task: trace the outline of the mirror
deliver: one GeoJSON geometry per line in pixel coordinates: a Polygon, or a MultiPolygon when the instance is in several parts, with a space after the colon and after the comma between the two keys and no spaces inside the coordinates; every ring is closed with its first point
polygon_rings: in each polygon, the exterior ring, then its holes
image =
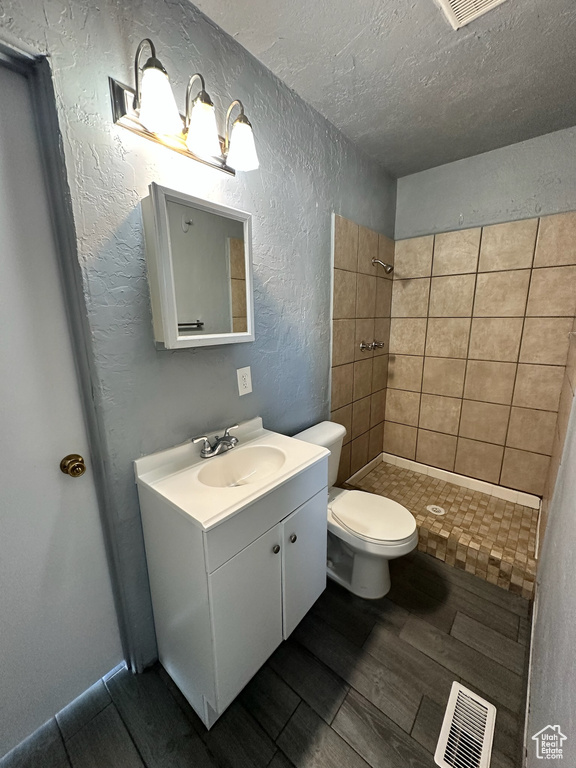
{"type": "Polygon", "coordinates": [[[254,341],[251,257],[251,217],[248,213],[196,198],[152,183],[149,187],[149,196],[142,201],[147,263],[151,297],[155,340],[158,347],[170,349],[254,341]]]}

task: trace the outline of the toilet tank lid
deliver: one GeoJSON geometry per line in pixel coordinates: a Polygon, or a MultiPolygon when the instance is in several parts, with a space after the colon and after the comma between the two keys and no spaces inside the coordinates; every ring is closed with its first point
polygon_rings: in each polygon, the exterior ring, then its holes
{"type": "Polygon", "coordinates": [[[340,440],[346,435],[346,431],[345,427],[334,422],[324,421],[313,426],[293,436],[294,438],[320,446],[328,448],[335,443],[340,440]]]}

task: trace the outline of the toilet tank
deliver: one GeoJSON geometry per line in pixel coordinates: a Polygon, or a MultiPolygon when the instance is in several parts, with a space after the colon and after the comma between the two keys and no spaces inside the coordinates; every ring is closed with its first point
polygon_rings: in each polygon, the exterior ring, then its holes
{"type": "Polygon", "coordinates": [[[337,477],[341,451],[344,437],[346,434],[346,430],[344,426],[330,421],[324,421],[309,428],[293,436],[295,438],[309,443],[327,448],[331,453],[328,463],[328,486],[331,487],[335,485],[337,477]]]}

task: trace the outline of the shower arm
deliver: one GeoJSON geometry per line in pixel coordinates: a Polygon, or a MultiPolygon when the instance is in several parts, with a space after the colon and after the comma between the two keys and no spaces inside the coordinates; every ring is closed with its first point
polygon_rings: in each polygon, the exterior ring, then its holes
{"type": "Polygon", "coordinates": [[[386,274],[390,274],[393,270],[394,269],[393,265],[388,264],[383,262],[379,259],[375,258],[372,259],[372,264],[374,265],[378,264],[383,267],[386,273],[386,274]]]}

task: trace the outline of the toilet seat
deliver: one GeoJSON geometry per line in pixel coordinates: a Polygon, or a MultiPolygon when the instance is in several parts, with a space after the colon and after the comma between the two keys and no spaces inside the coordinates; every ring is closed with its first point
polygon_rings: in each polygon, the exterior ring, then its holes
{"type": "Polygon", "coordinates": [[[354,535],[366,541],[383,544],[388,543],[398,544],[412,538],[417,528],[415,519],[408,509],[393,500],[373,494],[361,491],[347,491],[338,495],[329,505],[334,519],[345,529],[354,535]]]}

